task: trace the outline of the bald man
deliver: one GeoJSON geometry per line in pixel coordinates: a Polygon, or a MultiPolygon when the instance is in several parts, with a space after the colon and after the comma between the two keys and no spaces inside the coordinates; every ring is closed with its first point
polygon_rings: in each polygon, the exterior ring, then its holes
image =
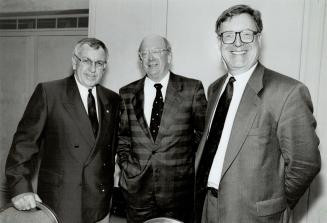
{"type": "Polygon", "coordinates": [[[127,222],[140,222],[157,217],[168,217],[175,218],[184,222],[190,222],[190,216],[192,212],[194,175],[194,162],[195,154],[204,126],[205,113],[207,104],[202,83],[196,80],[177,75],[170,71],[172,56],[170,44],[165,38],[155,35],[144,37],[139,48],[139,56],[141,67],[145,74],[144,77],[120,89],[120,95],[122,99],[122,114],[119,132],[118,155],[118,162],[122,170],[120,184],[127,202],[127,222]]]}

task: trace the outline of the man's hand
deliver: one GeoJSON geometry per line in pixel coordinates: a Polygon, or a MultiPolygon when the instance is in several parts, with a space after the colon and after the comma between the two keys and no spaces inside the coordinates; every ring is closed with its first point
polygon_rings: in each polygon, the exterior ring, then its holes
{"type": "Polygon", "coordinates": [[[28,210],[32,209],[36,207],[36,201],[41,202],[42,202],[38,195],[34,193],[30,192],[26,193],[23,193],[16,196],[11,199],[12,202],[15,208],[19,210],[28,210]]]}

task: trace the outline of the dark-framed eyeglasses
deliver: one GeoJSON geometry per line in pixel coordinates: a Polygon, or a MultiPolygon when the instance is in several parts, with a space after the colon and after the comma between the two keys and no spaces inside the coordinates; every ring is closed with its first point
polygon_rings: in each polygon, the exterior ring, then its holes
{"type": "Polygon", "coordinates": [[[158,56],[162,55],[163,51],[164,52],[170,51],[167,49],[151,49],[153,50],[148,50],[140,51],[139,54],[142,59],[147,58],[148,58],[150,54],[155,57],[160,57],[158,56]]]}
{"type": "Polygon", "coordinates": [[[103,69],[105,67],[106,63],[106,61],[100,61],[102,60],[97,61],[93,61],[88,58],[81,58],[75,54],[73,55],[84,65],[90,67],[94,64],[96,65],[94,66],[98,69],[103,69]]]}
{"type": "Polygon", "coordinates": [[[242,43],[249,43],[253,42],[254,38],[254,36],[261,32],[250,30],[243,30],[238,32],[231,31],[227,31],[222,33],[218,35],[221,39],[224,44],[232,44],[235,42],[237,34],[238,35],[239,35],[242,43]]]}

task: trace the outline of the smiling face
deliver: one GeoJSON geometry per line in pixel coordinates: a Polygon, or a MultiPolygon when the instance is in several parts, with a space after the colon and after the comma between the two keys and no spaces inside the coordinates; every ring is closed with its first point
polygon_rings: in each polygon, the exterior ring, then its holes
{"type": "MultiPolygon", "coordinates": [[[[222,58],[231,74],[237,74],[245,72],[248,70],[258,61],[260,52],[261,40],[261,35],[259,32],[254,38],[253,42],[249,43],[245,43],[241,42],[240,36],[236,35],[235,43],[229,44],[224,44],[220,39],[220,46],[222,58]]],[[[220,33],[228,31],[239,32],[244,30],[248,30],[257,31],[257,27],[255,22],[249,14],[244,13],[242,14],[236,15],[224,21],[220,26],[220,33]]]]}
{"type": "Polygon", "coordinates": [[[97,64],[106,61],[106,55],[105,51],[101,48],[95,49],[91,47],[87,44],[83,44],[72,58],[72,63],[76,78],[80,84],[88,88],[92,88],[100,82],[104,73],[105,73],[105,69],[106,65],[102,66],[98,66],[97,64]]]}
{"type": "Polygon", "coordinates": [[[140,61],[143,69],[149,78],[154,81],[157,82],[161,81],[164,77],[169,71],[171,59],[171,55],[170,50],[164,40],[161,36],[149,36],[144,38],[141,44],[139,51],[140,57],[140,61]]]}

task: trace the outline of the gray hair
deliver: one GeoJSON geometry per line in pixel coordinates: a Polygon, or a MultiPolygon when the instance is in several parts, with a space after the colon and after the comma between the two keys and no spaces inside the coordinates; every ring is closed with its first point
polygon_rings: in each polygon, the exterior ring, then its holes
{"type": "Polygon", "coordinates": [[[84,38],[77,42],[77,44],[75,46],[73,53],[77,55],[81,47],[86,44],[92,48],[97,50],[97,49],[101,48],[105,51],[106,59],[107,59],[109,55],[108,50],[106,46],[101,40],[94,38],[84,38]]]}

